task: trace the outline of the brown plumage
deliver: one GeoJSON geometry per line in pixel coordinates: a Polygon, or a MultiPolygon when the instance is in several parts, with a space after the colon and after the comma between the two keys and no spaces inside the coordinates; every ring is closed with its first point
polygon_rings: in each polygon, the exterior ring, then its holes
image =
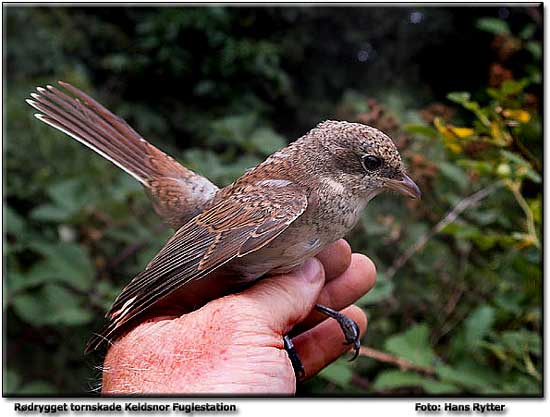
{"type": "Polygon", "coordinates": [[[205,178],[184,167],[172,158],[152,145],[144,139],[122,119],[112,113],[96,101],[70,84],[59,82],[73,97],[52,86],[45,88],[37,87],[37,93],[30,94],[33,99],[27,99],[27,103],[41,112],[35,116],[40,120],[69,135],[98,153],[131,175],[144,186],[159,216],[171,226],[177,229],[195,215],[201,212],[205,205],[217,191],[218,187],[205,178]]]}
{"type": "Polygon", "coordinates": [[[207,180],[188,170],[148,143],[124,122],[74,87],[62,83],[77,99],[70,98],[52,87],[38,90],[29,103],[43,113],[37,117],[91,147],[138,179],[151,194],[160,214],[175,226],[187,219],[146,268],[124,288],[107,314],[109,321],[106,328],[89,342],[87,351],[94,350],[118,336],[130,321],[140,317],[153,305],[176,293],[184,311],[193,310],[211,299],[230,292],[265,275],[288,272],[319,252],[325,246],[343,237],[356,223],[362,210],[373,197],[386,189],[391,189],[413,197],[420,197],[420,191],[406,173],[398,152],[390,138],[372,127],[354,123],[330,121],[322,123],[292,144],[275,153],[227,187],[219,190],[207,180]]]}

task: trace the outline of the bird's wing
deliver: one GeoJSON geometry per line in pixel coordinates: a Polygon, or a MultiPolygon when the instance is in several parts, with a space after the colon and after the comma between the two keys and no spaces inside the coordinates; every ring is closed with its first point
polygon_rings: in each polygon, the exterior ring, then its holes
{"type": "Polygon", "coordinates": [[[128,124],[85,93],[71,85],[60,81],[59,83],[67,92],[49,85],[45,88],[37,87],[37,93],[33,93],[27,103],[39,111],[35,116],[39,120],[61,131],[90,148],[125,171],[137,180],[145,187],[155,206],[157,213],[170,225],[177,228],[201,211],[218,189],[207,179],[189,170],[148,142],[128,124]]]}
{"type": "Polygon", "coordinates": [[[122,291],[107,314],[110,323],[104,330],[90,341],[86,350],[91,351],[100,346],[104,340],[110,340],[120,326],[142,313],[159,300],[193,280],[202,278],[234,258],[246,255],[263,247],[279,235],[307,209],[307,193],[299,186],[290,184],[283,187],[266,187],[250,186],[240,192],[231,195],[194,218],[178,230],[149,264],[145,270],[134,278],[122,291]]]}

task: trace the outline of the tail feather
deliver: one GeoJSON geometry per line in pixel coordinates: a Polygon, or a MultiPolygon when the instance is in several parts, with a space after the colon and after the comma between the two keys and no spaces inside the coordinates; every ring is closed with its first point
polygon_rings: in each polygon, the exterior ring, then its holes
{"type": "MultiPolygon", "coordinates": [[[[59,85],[67,92],[49,85],[45,88],[39,87],[26,102],[40,112],[34,115],[39,120],[68,135],[91,149],[125,171],[145,186],[148,196],[153,200],[155,210],[171,226],[178,229],[206,207],[217,192],[218,187],[205,178],[184,167],[172,158],[146,141],[122,119],[109,111],[99,103],[81,91],[69,84],[59,81],[59,85]]],[[[147,308],[155,299],[152,295],[136,301],[134,294],[130,294],[133,298],[115,300],[123,303],[121,312],[110,315],[110,322],[101,332],[94,334],[86,348],[86,354],[109,343],[120,335],[134,316],[125,314],[125,309],[140,308],[147,308]]],[[[171,287],[159,287],[168,292],[171,287]]]]}
{"type": "Polygon", "coordinates": [[[68,115],[72,115],[79,118],[81,122],[88,126],[92,132],[97,129],[97,133],[103,134],[104,144],[114,150],[122,151],[123,158],[126,154],[129,162],[138,162],[142,164],[147,161],[143,158],[147,153],[148,143],[135,131],[125,122],[117,116],[110,112],[94,100],[68,84],[61,83],[76,95],[77,92],[80,98],[72,99],[61,91],[51,86],[47,86],[47,90],[39,89],[49,100],[58,104],[58,109],[64,109],[68,115]]]}
{"type": "Polygon", "coordinates": [[[164,221],[176,229],[203,209],[218,189],[213,183],[183,166],[147,141],[121,118],[117,116],[83,92],[69,84],[58,81],[63,90],[49,85],[44,88],[39,86],[26,102],[39,111],[35,116],[39,120],[70,136],[102,156],[135,178],[146,188],[148,196],[152,199],[155,210],[164,221]]]}
{"type": "Polygon", "coordinates": [[[34,116],[38,119],[67,134],[90,148],[112,162],[131,175],[146,186],[149,179],[155,175],[150,165],[148,158],[150,144],[121,119],[110,112],[94,100],[67,84],[61,84],[74,94],[78,92],[78,98],[73,98],[51,86],[45,88],[37,87],[38,94],[34,93],[30,95],[34,100],[28,99],[26,102],[42,113],[34,116]]]}

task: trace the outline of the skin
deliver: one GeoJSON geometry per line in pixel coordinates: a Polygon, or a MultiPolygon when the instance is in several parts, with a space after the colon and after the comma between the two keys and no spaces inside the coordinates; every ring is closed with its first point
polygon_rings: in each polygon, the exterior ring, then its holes
{"type": "Polygon", "coordinates": [[[159,316],[150,318],[136,326],[124,336],[116,340],[109,350],[104,362],[102,393],[106,395],[150,393],[155,394],[193,393],[273,394],[292,395],[296,390],[296,380],[292,366],[283,345],[282,337],[294,328],[293,341],[309,378],[348,351],[349,347],[344,345],[341,331],[335,320],[327,319],[312,310],[315,303],[320,303],[342,311],[357,322],[363,336],[367,326],[367,319],[363,311],[352,303],[369,291],[374,286],[376,274],[375,267],[369,258],[360,254],[352,254],[348,243],[339,239],[292,273],[261,281],[245,291],[212,301],[197,311],[179,316],[159,316]]]}

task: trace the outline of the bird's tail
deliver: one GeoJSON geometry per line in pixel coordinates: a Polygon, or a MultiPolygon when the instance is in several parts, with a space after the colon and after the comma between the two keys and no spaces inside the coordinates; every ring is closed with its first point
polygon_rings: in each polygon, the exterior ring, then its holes
{"type": "Polygon", "coordinates": [[[72,96],[50,85],[45,88],[37,87],[37,93],[31,93],[32,99],[26,99],[27,103],[39,111],[35,116],[39,120],[65,133],[93,150],[125,171],[146,186],[155,173],[147,159],[152,146],[121,118],[112,113],[99,103],[78,89],[67,83],[59,81],[60,86],[67,90],[72,96]]]}

